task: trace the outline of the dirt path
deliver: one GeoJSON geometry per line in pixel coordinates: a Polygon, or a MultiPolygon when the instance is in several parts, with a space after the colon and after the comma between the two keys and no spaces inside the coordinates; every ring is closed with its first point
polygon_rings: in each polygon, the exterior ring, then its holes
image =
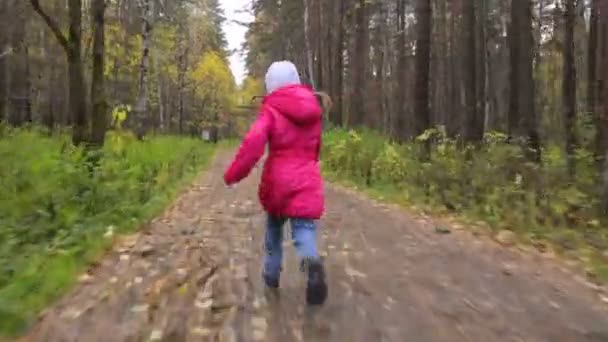
{"type": "Polygon", "coordinates": [[[139,235],[125,240],[83,280],[79,287],[44,313],[26,340],[31,341],[313,341],[483,341],[608,341],[608,307],[601,296],[550,261],[508,250],[458,231],[448,235],[437,234],[432,224],[408,216],[396,208],[380,205],[351,192],[327,186],[328,212],[322,224],[321,249],[326,257],[331,296],[323,308],[307,308],[304,304],[304,275],[298,272],[292,247],[288,248],[279,294],[265,291],[260,280],[263,225],[264,218],[256,201],[257,174],[233,190],[225,190],[220,176],[230,156],[222,153],[216,160],[209,174],[203,176],[170,208],[139,235]]]}

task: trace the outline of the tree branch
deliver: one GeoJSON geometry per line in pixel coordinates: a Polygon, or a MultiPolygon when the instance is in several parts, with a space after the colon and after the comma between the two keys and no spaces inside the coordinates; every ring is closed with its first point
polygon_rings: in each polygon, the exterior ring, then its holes
{"type": "Polygon", "coordinates": [[[67,38],[65,36],[61,31],[56,21],[44,12],[40,5],[39,0],[29,0],[33,8],[40,16],[46,23],[49,28],[51,29],[59,43],[65,50],[67,52],[69,51],[69,47],[67,38]]]}

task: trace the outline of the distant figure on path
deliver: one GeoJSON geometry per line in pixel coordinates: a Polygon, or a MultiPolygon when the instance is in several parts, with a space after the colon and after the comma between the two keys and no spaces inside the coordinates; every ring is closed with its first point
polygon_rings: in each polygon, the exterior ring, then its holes
{"type": "Polygon", "coordinates": [[[322,216],[324,209],[324,198],[323,181],[320,170],[319,161],[321,142],[322,110],[312,88],[301,83],[297,69],[293,63],[286,61],[272,63],[267,72],[265,82],[267,94],[263,99],[260,113],[244,139],[234,160],[224,175],[225,184],[231,185],[240,181],[248,175],[264,153],[266,144],[269,143],[269,153],[264,166],[262,178],[259,188],[259,199],[268,215],[267,219],[265,239],[265,254],[263,276],[266,286],[273,288],[279,287],[282,258],[283,227],[288,219],[291,224],[293,241],[304,270],[308,273],[306,295],[307,303],[311,305],[319,305],[325,302],[327,295],[324,267],[317,251],[317,221],[322,216]]]}

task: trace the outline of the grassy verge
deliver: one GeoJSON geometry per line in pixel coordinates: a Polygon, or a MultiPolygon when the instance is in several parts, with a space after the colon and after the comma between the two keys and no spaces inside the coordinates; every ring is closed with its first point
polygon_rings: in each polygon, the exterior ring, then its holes
{"type": "Polygon", "coordinates": [[[117,234],[133,231],[144,222],[157,215],[177,194],[211,159],[215,148],[198,140],[178,137],[156,137],[140,143],[127,135],[114,133],[110,135],[104,149],[95,157],[71,146],[67,138],[62,136],[48,137],[33,131],[4,132],[0,140],[0,209],[0,335],[10,336],[23,332],[33,320],[38,312],[72,286],[77,276],[89,265],[100,258],[111,245],[113,240],[103,236],[110,230],[117,234]]]}
{"type": "Polygon", "coordinates": [[[544,149],[542,166],[527,162],[520,149],[505,142],[505,137],[499,134],[489,134],[482,149],[460,148],[457,143],[445,137],[440,130],[427,132],[421,139],[433,139],[431,159],[421,158],[420,144],[395,144],[373,132],[349,132],[341,130],[331,130],[324,135],[323,168],[327,178],[346,185],[354,186],[377,198],[415,208],[436,215],[457,216],[463,223],[483,221],[489,234],[502,237],[506,231],[518,242],[529,244],[541,250],[551,249],[557,253],[581,263],[590,278],[598,282],[608,282],[608,227],[606,218],[599,215],[597,185],[598,175],[591,155],[581,149],[577,154],[577,176],[574,180],[568,177],[565,157],[558,146],[544,149]]]}

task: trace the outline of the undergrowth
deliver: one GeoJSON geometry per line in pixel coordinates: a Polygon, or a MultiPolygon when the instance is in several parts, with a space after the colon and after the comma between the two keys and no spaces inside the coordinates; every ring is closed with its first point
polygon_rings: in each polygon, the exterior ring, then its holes
{"type": "Polygon", "coordinates": [[[0,258],[0,334],[15,334],[25,330],[38,312],[70,286],[87,265],[99,258],[111,244],[111,239],[103,237],[110,229],[118,234],[133,230],[146,220],[157,214],[186,182],[210,160],[215,148],[198,140],[179,137],[155,137],[139,142],[126,133],[111,132],[102,151],[87,152],[70,144],[68,136],[48,136],[34,130],[4,130],[0,133],[0,258]]]}
{"type": "Polygon", "coordinates": [[[566,164],[566,157],[559,146],[546,147],[542,152],[543,160],[540,164],[527,161],[521,148],[508,143],[505,135],[498,133],[487,133],[484,143],[478,148],[459,146],[458,142],[448,138],[442,128],[429,130],[411,144],[397,144],[371,131],[349,131],[333,129],[325,133],[322,159],[324,172],[332,179],[356,185],[381,197],[438,213],[457,214],[464,218],[484,221],[493,231],[508,230],[515,232],[521,240],[539,246],[551,246],[559,252],[580,259],[588,268],[588,274],[598,280],[608,281],[608,233],[607,220],[599,214],[599,177],[592,154],[582,148],[576,152],[576,178],[569,179],[566,164]],[[427,141],[432,141],[430,158],[423,158],[421,146],[427,141]]]}

